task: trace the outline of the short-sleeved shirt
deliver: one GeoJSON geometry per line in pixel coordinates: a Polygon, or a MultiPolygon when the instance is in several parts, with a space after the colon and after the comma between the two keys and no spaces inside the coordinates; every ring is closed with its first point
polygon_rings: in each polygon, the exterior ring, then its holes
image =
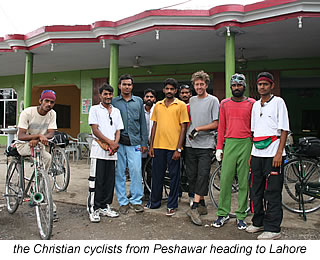
{"type": "Polygon", "coordinates": [[[26,133],[29,134],[41,134],[43,135],[47,133],[48,129],[52,129],[55,130],[57,129],[56,118],[56,113],[54,110],[50,110],[45,116],[39,114],[36,106],[32,106],[34,107],[29,107],[23,110],[20,115],[18,126],[18,128],[27,129],[26,133]]]}
{"type": "MultiPolygon", "coordinates": [[[[284,101],[281,97],[273,96],[269,102],[265,102],[263,106],[261,106],[261,99],[254,103],[252,110],[251,121],[251,129],[254,137],[275,136],[281,136],[281,130],[289,131],[289,123],[288,112],[284,101]]],[[[253,145],[252,151],[251,155],[259,157],[274,157],[278,149],[280,142],[279,138],[277,140],[271,143],[267,148],[263,149],[258,149],[253,145]]],[[[285,155],[285,148],[283,151],[283,155],[285,155]]]]}
{"type": "MultiPolygon", "coordinates": [[[[54,110],[50,110],[46,115],[41,115],[39,114],[36,106],[32,106],[34,107],[29,107],[23,110],[20,115],[18,126],[18,128],[26,129],[26,134],[34,135],[39,134],[43,135],[47,134],[49,128],[50,130],[55,130],[57,129],[56,118],[56,113],[54,110]]],[[[16,144],[19,151],[23,147],[25,142],[20,142],[16,144]]]]}
{"type": "Polygon", "coordinates": [[[176,99],[167,107],[165,104],[165,99],[156,103],[155,107],[152,114],[151,120],[156,122],[157,124],[153,145],[153,148],[159,149],[176,150],[179,140],[181,129],[181,123],[189,123],[189,118],[187,110],[185,103],[177,99],[176,99]]]}
{"type": "MultiPolygon", "coordinates": [[[[109,139],[115,141],[115,134],[117,130],[123,129],[123,124],[120,112],[117,108],[113,107],[109,118],[109,113],[107,109],[100,103],[100,104],[92,106],[89,112],[89,116],[88,121],[89,125],[98,125],[98,128],[103,135],[109,139]],[[112,126],[111,123],[110,117],[112,118],[112,126]]],[[[117,154],[110,156],[108,151],[103,150],[95,140],[96,138],[92,132],[94,139],[92,143],[92,149],[91,147],[90,157],[93,158],[108,160],[117,160],[117,154]]]]}
{"type": "Polygon", "coordinates": [[[198,135],[194,140],[190,140],[188,136],[194,128],[212,123],[214,121],[219,119],[219,101],[217,97],[208,94],[206,98],[199,98],[196,96],[190,98],[189,105],[189,111],[191,119],[191,122],[187,130],[186,137],[186,147],[199,148],[211,148],[213,149],[215,145],[215,141],[213,135],[213,130],[205,131],[200,131],[198,135]]]}
{"type": "Polygon", "coordinates": [[[120,110],[120,111],[124,126],[124,128],[120,133],[124,135],[129,136],[131,145],[141,145],[147,147],[148,141],[148,135],[145,117],[144,107],[143,100],[139,97],[132,95],[129,101],[126,101],[121,95],[112,99],[112,105],[120,110]]]}

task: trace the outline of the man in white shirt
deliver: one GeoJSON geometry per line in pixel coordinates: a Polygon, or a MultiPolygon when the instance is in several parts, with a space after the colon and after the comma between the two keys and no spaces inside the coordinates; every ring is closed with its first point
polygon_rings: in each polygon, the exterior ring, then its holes
{"type": "Polygon", "coordinates": [[[113,199],[115,180],[115,164],[117,159],[117,155],[116,153],[119,147],[118,143],[120,138],[120,130],[123,129],[123,124],[120,112],[118,109],[112,106],[113,89],[110,85],[106,84],[99,89],[101,103],[91,107],[88,120],[92,130],[93,139],[91,151],[90,155],[91,161],[89,183],[89,189],[87,209],[89,214],[89,218],[91,222],[100,222],[100,215],[113,218],[119,216],[119,214],[111,208],[111,206],[113,199]]]}
{"type": "MultiPolygon", "coordinates": [[[[148,134],[148,147],[150,143],[151,129],[152,131],[153,122],[151,119],[152,114],[154,107],[155,102],[156,104],[156,94],[155,90],[149,88],[144,91],[144,97],[143,99],[144,103],[144,107],[146,122],[148,134]]],[[[151,188],[151,180],[152,174],[151,167],[152,169],[151,161],[148,163],[150,164],[147,168],[148,171],[146,177],[147,177],[145,181],[146,181],[149,187],[151,188]]],[[[146,152],[142,154],[142,171],[143,171],[148,158],[149,158],[147,152],[146,152]]],[[[150,192],[146,185],[144,187],[144,200],[148,201],[149,200],[150,192]]]]}
{"type": "Polygon", "coordinates": [[[277,239],[281,237],[280,228],[283,216],[282,207],[282,190],[284,177],[283,176],[283,164],[285,153],[284,147],[289,129],[289,122],[287,109],[285,103],[282,98],[272,95],[272,91],[274,87],[274,80],[273,75],[267,72],[261,72],[257,78],[257,90],[262,98],[253,105],[251,117],[251,130],[253,133],[253,146],[251,154],[250,202],[251,210],[253,212],[252,225],[247,227],[246,231],[252,233],[264,231],[258,238],[262,240],[269,239],[277,239]]]}

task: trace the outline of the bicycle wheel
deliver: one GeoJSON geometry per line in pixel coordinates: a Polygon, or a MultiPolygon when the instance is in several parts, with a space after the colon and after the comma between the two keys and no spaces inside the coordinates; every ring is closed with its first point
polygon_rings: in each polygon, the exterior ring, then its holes
{"type": "Polygon", "coordinates": [[[39,170],[34,180],[33,197],[36,194],[40,194],[40,198],[35,202],[35,208],[38,227],[41,239],[50,239],[52,231],[53,223],[53,203],[51,190],[49,186],[49,178],[47,174],[43,170],[39,170]]]}
{"type": "MultiPolygon", "coordinates": [[[[215,170],[211,176],[209,182],[209,195],[212,202],[216,208],[218,208],[219,202],[220,185],[221,171],[221,165],[215,169],[215,170]]],[[[239,190],[237,177],[236,174],[232,185],[231,196],[231,206],[229,214],[230,217],[236,217],[235,213],[238,207],[238,190],[239,190]]],[[[247,213],[250,209],[249,204],[246,210],[247,213]]]]}
{"type": "Polygon", "coordinates": [[[57,190],[60,191],[65,191],[67,188],[69,184],[70,178],[70,170],[69,161],[64,150],[60,147],[56,146],[53,150],[52,157],[52,161],[50,169],[50,174],[53,178],[54,184],[57,190]]]}
{"type": "Polygon", "coordinates": [[[303,213],[302,205],[301,203],[303,199],[305,213],[310,213],[315,211],[320,208],[320,200],[308,195],[304,194],[303,193],[299,199],[299,194],[296,190],[296,183],[297,185],[301,184],[301,178],[306,176],[306,177],[302,184],[306,182],[319,183],[320,181],[320,169],[315,161],[306,158],[301,160],[297,159],[294,159],[288,162],[284,166],[284,188],[282,194],[282,205],[288,210],[294,213],[303,213]]]}
{"type": "Polygon", "coordinates": [[[21,184],[21,166],[16,159],[10,162],[7,172],[5,187],[5,197],[7,209],[10,214],[11,214],[15,213],[18,208],[20,200],[22,195],[21,184]]]}
{"type": "Polygon", "coordinates": [[[152,171],[152,159],[150,156],[146,161],[145,165],[144,166],[144,167],[142,174],[144,187],[145,186],[150,193],[151,191],[151,182],[150,185],[148,184],[147,179],[148,173],[151,173],[152,171]]]}

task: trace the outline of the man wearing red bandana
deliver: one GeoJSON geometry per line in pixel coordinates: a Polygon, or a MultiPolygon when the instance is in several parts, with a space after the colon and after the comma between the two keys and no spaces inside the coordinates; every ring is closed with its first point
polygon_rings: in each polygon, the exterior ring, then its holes
{"type": "Polygon", "coordinates": [[[257,237],[261,240],[271,240],[281,238],[280,227],[283,218],[282,205],[283,169],[283,164],[285,153],[284,147],[289,129],[289,122],[287,109],[283,99],[272,95],[272,91],[274,88],[274,80],[273,75],[267,72],[261,72],[257,78],[257,88],[261,98],[253,106],[251,118],[251,130],[253,133],[253,145],[251,155],[250,201],[251,210],[253,214],[252,225],[247,227],[246,231],[252,233],[265,231],[257,237]]]}

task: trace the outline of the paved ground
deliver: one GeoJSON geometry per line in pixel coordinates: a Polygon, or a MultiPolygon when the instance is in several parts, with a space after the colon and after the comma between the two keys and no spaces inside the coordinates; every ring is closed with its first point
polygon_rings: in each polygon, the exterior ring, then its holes
{"type": "MultiPolygon", "coordinates": [[[[88,217],[85,206],[87,197],[89,168],[86,159],[75,162],[71,162],[71,180],[67,192],[53,193],[54,200],[57,204],[60,221],[54,224],[52,239],[60,240],[89,239],[102,239],[125,240],[137,239],[154,240],[163,239],[184,240],[188,239],[201,240],[249,240],[256,239],[257,234],[249,234],[236,228],[235,219],[231,219],[224,227],[217,229],[209,226],[216,215],[216,209],[211,202],[207,197],[209,214],[203,218],[204,226],[198,227],[191,223],[185,213],[188,207],[187,195],[184,194],[181,201],[176,215],[172,217],[165,217],[166,208],[165,201],[160,209],[154,210],[147,210],[143,213],[137,214],[132,211],[127,215],[123,215],[115,219],[103,218],[101,222],[97,224],[90,223],[88,217]]],[[[0,239],[7,239],[12,240],[39,239],[33,210],[26,205],[22,205],[15,214],[9,215],[4,206],[4,199],[0,197],[0,239]]],[[[309,215],[307,222],[303,221],[299,216],[284,210],[284,218],[282,226],[282,239],[320,239],[320,211],[309,215]]],[[[0,194],[4,194],[4,185],[6,166],[6,161],[3,155],[3,148],[0,148],[0,194]]],[[[117,209],[119,204],[114,196],[114,203],[112,206],[117,209]]],[[[250,223],[250,215],[246,221],[250,223]]]]}

